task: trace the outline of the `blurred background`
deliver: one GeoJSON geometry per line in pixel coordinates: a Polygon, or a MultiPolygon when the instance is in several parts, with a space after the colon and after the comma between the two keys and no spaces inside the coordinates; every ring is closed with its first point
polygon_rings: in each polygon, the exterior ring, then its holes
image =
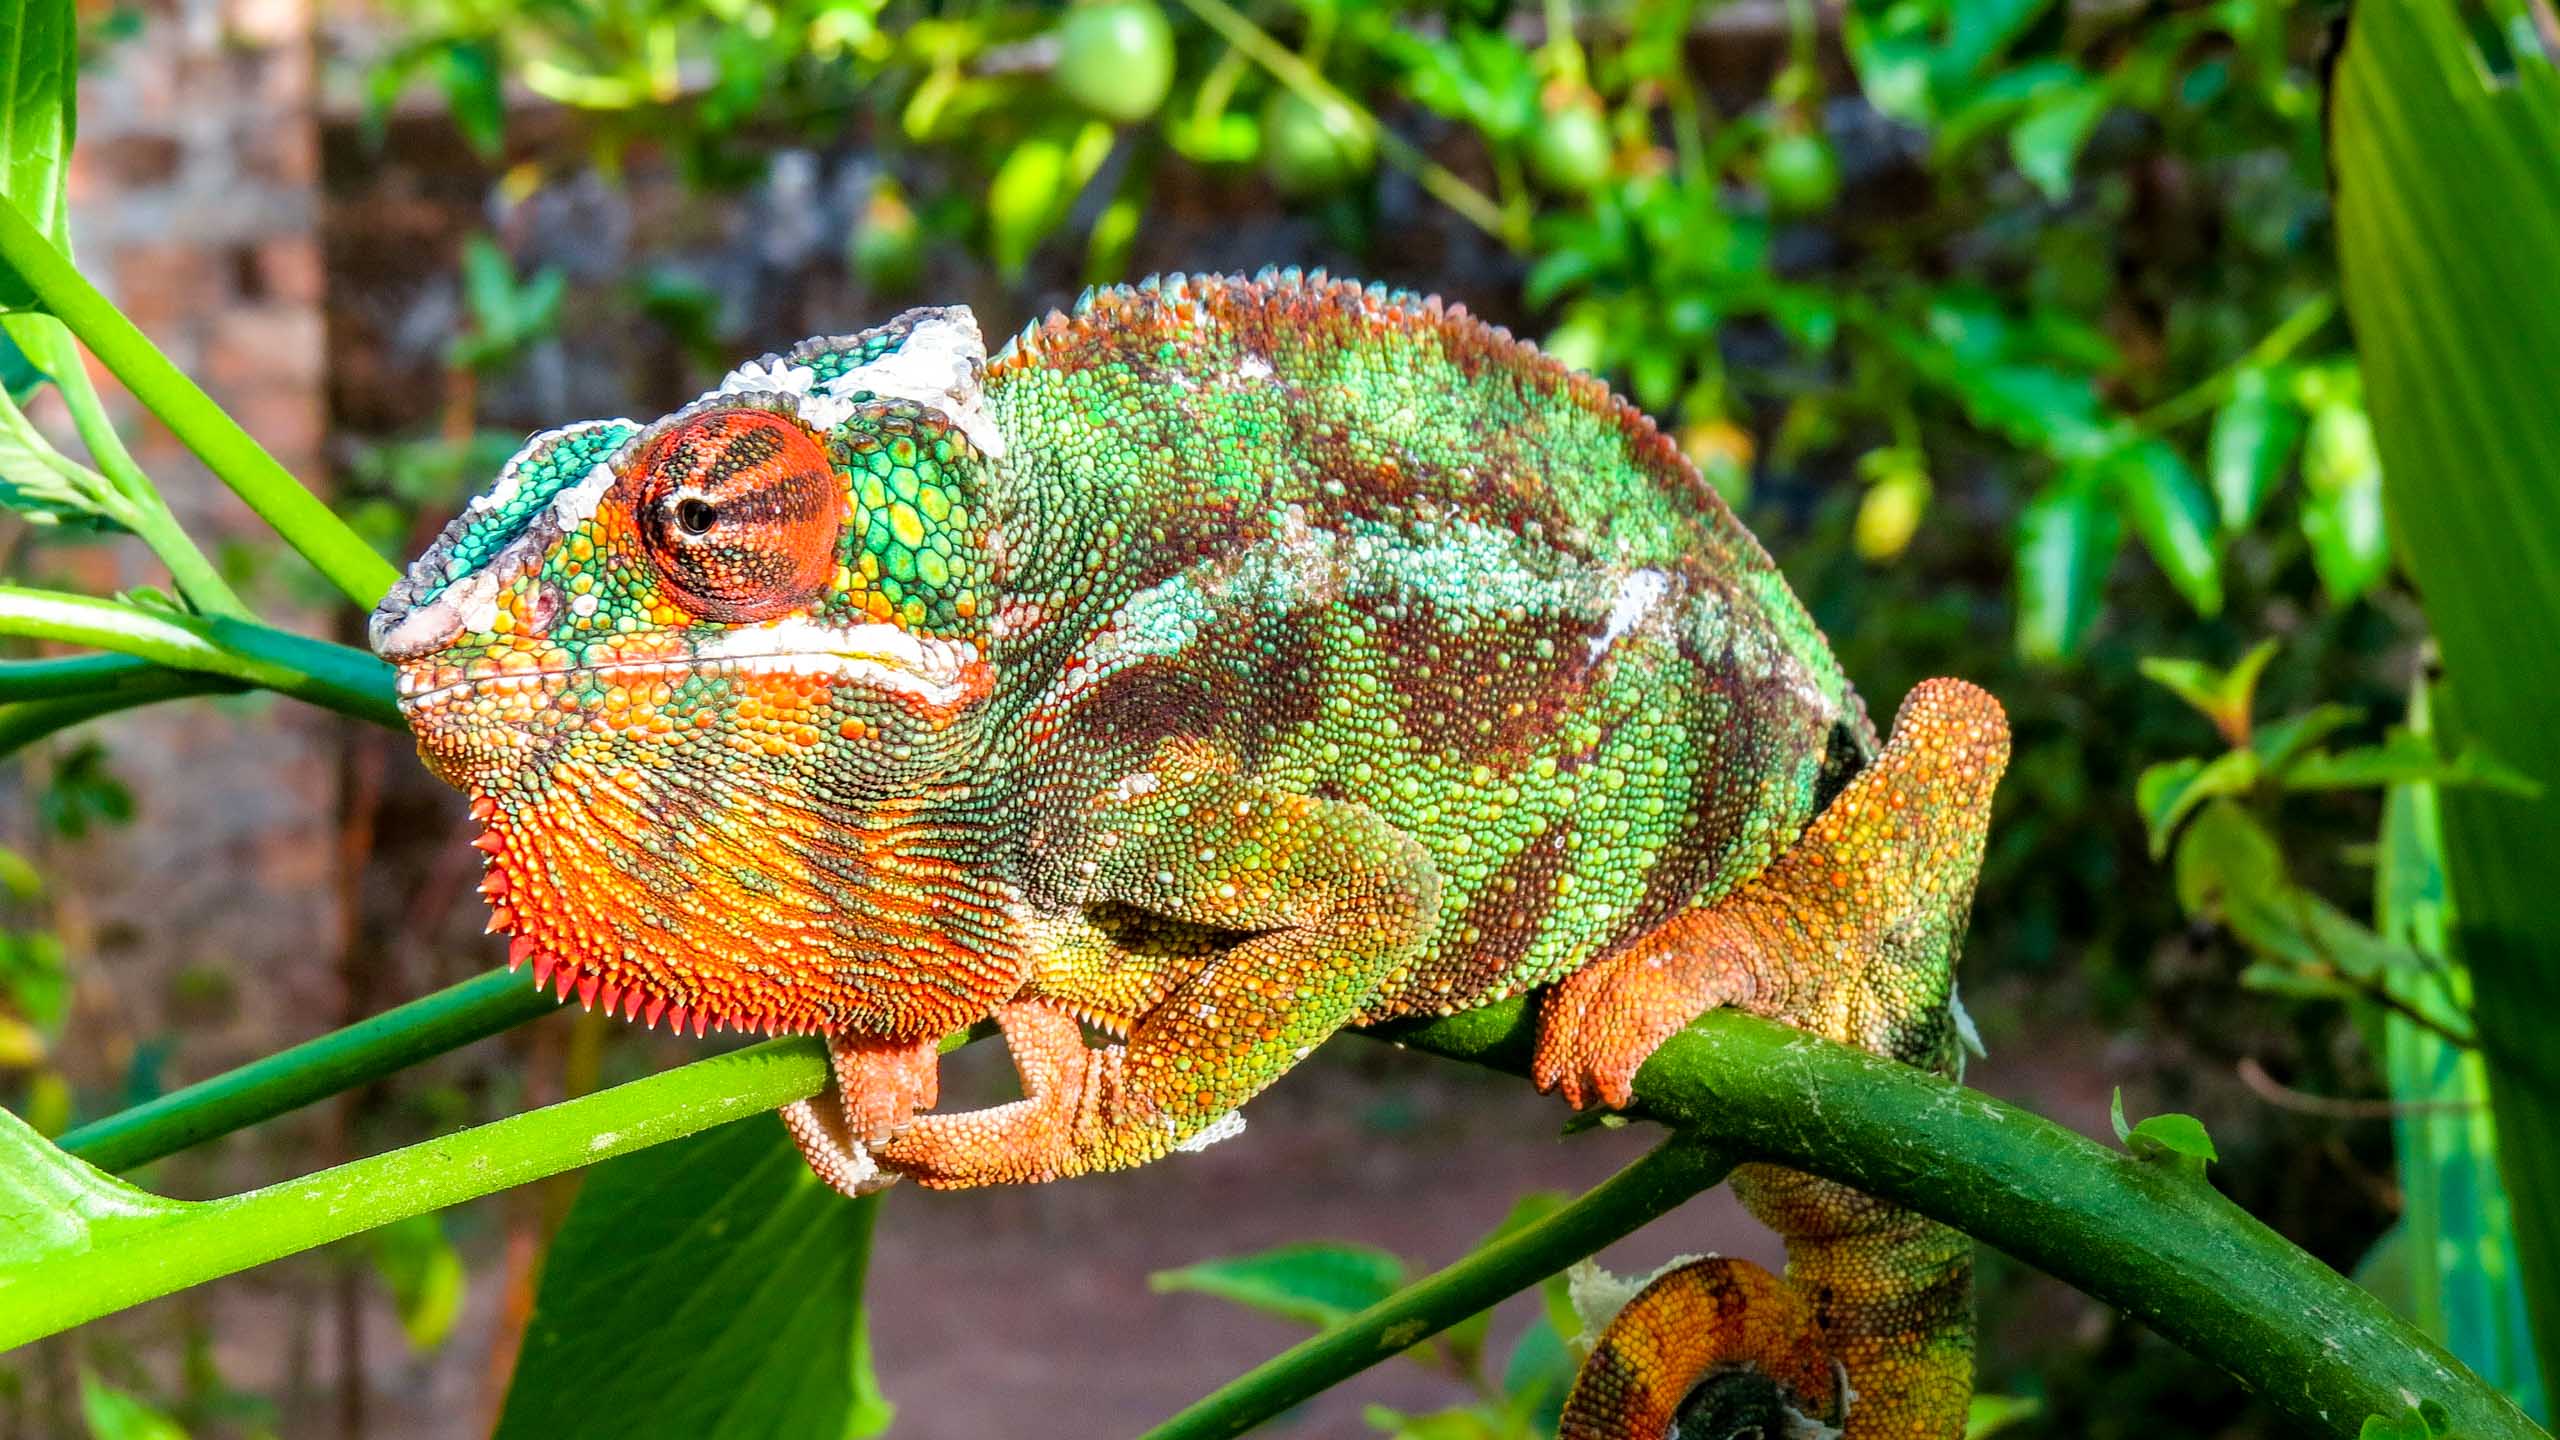
{"type": "MultiPolygon", "coordinates": [[[[2431,844],[2404,787],[2503,780],[2489,757],[2438,755],[2408,701],[2429,657],[2383,531],[2379,470],[2336,290],[2322,148],[2322,66],[2343,5],[2282,0],[1726,1],[1106,0],[1069,9],[996,0],[146,0],[86,5],[73,227],[82,268],[273,451],[404,561],[533,429],[675,408],[740,359],[927,303],[968,303],[997,337],[1099,285],[1157,273],[1304,265],[1447,296],[1612,380],[1660,418],[1776,557],[1881,718],[1920,677],[1967,675],[2001,696],[2017,729],[1962,980],[1990,1053],[1973,1083],[2103,1136],[2111,1097],[2207,1122],[2222,1190],[2326,1261],[2366,1278],[2532,1404],[2458,979],[2425,964],[2431,844]]],[[[494,964],[460,805],[393,737],[270,699],[132,712],[22,751],[0,775],[0,1098],[52,1132],[372,1013],[494,964]]],[[[889,1198],[874,1265],[876,1364],[905,1436],[1113,1436],[1134,1432],[1294,1339],[1293,1326],[1208,1296],[1150,1289],[1151,1272],[1300,1239],[1342,1238],[1445,1264],[1533,1190],[1589,1186],[1637,1152],[1627,1131],[1560,1138],[1562,1111],[1513,1083],[1342,1040],[1256,1105],[1245,1138],[1133,1174],[1027,1192],[889,1198]]],[[[0,1362],[0,1435],[77,1434],[82,1366],[189,1434],[465,1437],[491,1424],[567,1184],[511,1193],[176,1297],[0,1362]]],[[[702,1048],[567,1013],[155,1167],[149,1183],[176,1196],[221,1194],[658,1069],[702,1048]]],[[[2051,1281],[1983,1256],[1983,1388],[2029,1400],[2009,1434],[2262,1436],[2276,1423],[2222,1374],[2051,1281]]],[[[358,629],[174,443],[135,412],[136,454],[266,612],[353,640],[358,629]]],[[[1472,1397],[1464,1379],[1408,1364],[1348,1384],[1273,1433],[1356,1436],[1472,1397]]],[[[155,582],[142,555],[0,520],[10,575],[96,594],[155,582]]],[[[1626,1271],[1706,1248],[1775,1260],[1776,1248],[1718,1193],[1606,1256],[1626,1271]]],[[[998,1056],[957,1061],[954,1101],[1004,1086],[998,1056]]]]}

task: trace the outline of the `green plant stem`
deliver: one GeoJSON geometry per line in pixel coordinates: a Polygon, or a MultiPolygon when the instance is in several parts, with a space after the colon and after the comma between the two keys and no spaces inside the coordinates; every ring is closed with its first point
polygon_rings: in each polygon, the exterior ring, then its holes
{"type": "MultiPolygon", "coordinates": [[[[61,699],[95,695],[117,695],[135,691],[155,691],[165,682],[219,680],[123,654],[108,653],[0,661],[0,703],[61,699]]],[[[144,698],[161,698],[155,692],[144,698]]]]}
{"type": "Polygon", "coordinates": [[[1258,1366],[1146,1433],[1141,1440],[1227,1440],[1420,1342],[1626,1236],[1724,1178],[1733,1162],[1709,1146],[1677,1134],[1615,1176],[1552,1215],[1471,1254],[1258,1366]]]}
{"type": "Polygon", "coordinates": [[[2143,434],[2157,434],[2173,430],[2213,412],[2228,400],[2242,373],[2278,364],[2327,325],[2337,311],[2337,300],[2324,293],[2302,303],[2237,360],[2185,390],[2134,416],[2133,427],[2143,434]]]}
{"type": "Polygon", "coordinates": [[[0,759],[62,730],[109,713],[158,701],[212,694],[236,693],[244,688],[240,683],[219,676],[147,665],[130,680],[116,688],[67,693],[59,696],[11,701],[0,707],[0,759]]]}
{"type": "Polygon", "coordinates": [[[369,547],[169,360],[79,273],[69,260],[12,205],[0,205],[0,259],[16,269],[40,300],[128,390],[266,522],[355,604],[371,608],[397,577],[397,570],[369,547]]]}
{"type": "Polygon", "coordinates": [[[1423,189],[1468,221],[1509,248],[1520,249],[1526,242],[1523,224],[1496,201],[1382,124],[1371,111],[1343,93],[1316,69],[1223,0],[1179,0],[1194,15],[1307,102],[1346,114],[1370,137],[1390,162],[1412,174],[1423,189]]]}
{"type": "MultiPolygon", "coordinates": [[[[1746,1158],[1769,1160],[1845,1183],[1953,1226],[2140,1319],[2194,1354],[2223,1366],[2316,1433],[2354,1437],[2366,1415],[2403,1415],[2413,1398],[2442,1403],[2466,1440],[2544,1436],[2511,1402],[2363,1290],[2273,1232],[2177,1164],[2147,1162],[1924,1072],[1745,1015],[1718,1011],[1671,1040],[1638,1072],[1636,1111],[1746,1158]]],[[[1427,1023],[1384,1027],[1377,1034],[1417,1050],[1525,1074],[1535,1028],[1528,1007],[1516,1001],[1427,1023]]]]}
{"type": "Polygon", "coordinates": [[[0,633],[112,650],[178,669],[201,672],[290,695],[352,716],[395,727],[401,725],[389,666],[362,651],[227,617],[205,617],[150,610],[108,600],[0,584],[0,633]]]}
{"type": "Polygon", "coordinates": [[[488,972],[331,1033],[65,1133],[58,1147],[107,1171],[126,1170],[371,1081],[558,1009],[560,1001],[551,993],[533,988],[523,974],[502,970],[488,972]]]}
{"type": "Polygon", "coordinates": [[[230,1198],[205,1202],[168,1202],[123,1190],[121,1211],[87,1221],[87,1243],[32,1263],[0,1268],[0,1351],[174,1291],[403,1219],[696,1132],[817,1093],[826,1080],[827,1062],[816,1040],[796,1038],[763,1043],[579,1098],[230,1198]]]}
{"type": "Polygon", "coordinates": [[[75,426],[99,471],[130,503],[128,524],[168,569],[177,592],[199,611],[246,619],[254,617],[175,518],[164,499],[125,446],[83,366],[73,362],[53,379],[75,426]]]}

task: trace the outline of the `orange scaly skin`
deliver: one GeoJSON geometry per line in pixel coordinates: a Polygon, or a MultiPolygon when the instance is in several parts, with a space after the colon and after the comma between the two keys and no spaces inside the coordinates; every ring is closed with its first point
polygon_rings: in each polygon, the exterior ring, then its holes
{"type": "MultiPolygon", "coordinates": [[[[823,1035],[836,1084],[784,1116],[814,1168],[840,1190],[1039,1181],[1138,1164],[1233,1133],[1238,1108],[1343,1025],[1465,1008],[1552,984],[1538,1079],[1578,1103],[1619,1103],[1642,1056],[1703,1008],[1734,1003],[1926,1064],[1951,1065],[1950,978],[1997,755],[1998,706],[1952,681],[1919,689],[1885,750],[1822,637],[1757,543],[1653,423],[1604,387],[1442,302],[1288,272],[1255,278],[1179,277],[1094,294],[988,357],[968,311],[925,310],[744,365],[711,394],[659,422],[599,421],[538,435],[393,589],[373,621],[428,766],[473,797],[494,923],[538,982],[646,1021],[823,1035]],[[1001,1025],[1025,1098],[984,1112],[934,1115],[936,1041],[988,1017],[1001,1025]]],[[[1943,1285],[1889,1212],[1770,1179],[1755,1194],[1836,1303],[1816,1308],[1870,1415],[1932,1416],[1868,1434],[1941,1434],[1963,1312],[1961,1244],[1943,1285]],[[1936,1298],[1899,1320],[1891,1306],[1918,1286],[1936,1298]]]]}

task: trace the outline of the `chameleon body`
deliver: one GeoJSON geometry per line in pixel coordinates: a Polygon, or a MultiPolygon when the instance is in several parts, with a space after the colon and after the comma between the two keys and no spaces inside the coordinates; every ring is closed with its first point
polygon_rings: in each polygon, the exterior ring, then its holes
{"type": "MultiPolygon", "coordinates": [[[[604,421],[540,435],[408,573],[373,622],[429,766],[473,796],[495,925],[539,982],[640,1018],[826,1036],[837,1084],[784,1116],[818,1172],[841,1189],[1036,1181],[1137,1164],[1233,1131],[1237,1107],[1344,1025],[1468,1007],[1549,984],[1537,1079],[1576,1103],[1625,1104],[1643,1057],[1701,1010],[1732,1002],[1940,1069],[1955,1063],[1950,976],[2006,732],[1989,696],[1953,681],[1917,689],[1883,747],[1824,642],[1762,549],[1651,422],[1598,383],[1438,301],[1289,272],[1106,289],[1026,330],[990,361],[966,310],[926,310],[745,365],[703,400],[651,425],[604,421]],[[940,1037],[992,1015],[1008,1040],[1025,1098],[984,1112],[931,1114],[940,1037]]],[[[1956,1435],[1970,1374],[1969,1262],[1951,1234],[1805,1177],[1767,1174],[1753,1188],[1826,1298],[1807,1319],[1866,1399],[1848,1410],[1853,1435],[1956,1435]]]]}

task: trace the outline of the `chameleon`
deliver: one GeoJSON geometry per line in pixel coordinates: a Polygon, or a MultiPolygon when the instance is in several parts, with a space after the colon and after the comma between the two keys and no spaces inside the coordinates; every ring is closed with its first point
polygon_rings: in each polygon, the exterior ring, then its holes
{"type": "MultiPolygon", "coordinates": [[[[1886,741],[1768,555],[1657,425],[1607,387],[1450,303],[1306,272],[1271,271],[1096,289],[989,354],[970,310],[932,307],[757,359],[663,419],[585,421],[535,436],[411,566],[370,620],[426,766],[470,796],[493,928],[537,984],[649,1023],[822,1037],[832,1082],[783,1118],[817,1175],[843,1192],[1044,1181],[1137,1165],[1235,1133],[1244,1103],[1343,1027],[1459,1010],[1543,988],[1534,1081],[1576,1106],[1626,1106],[1643,1059],[1702,1011],[1730,1004],[1944,1071],[1960,1058],[1952,977],[2008,733],[1997,701],[1955,679],[1915,687],[1886,741]],[[1011,1054],[1023,1098],[979,1111],[936,1111],[938,1042],[991,1019],[1011,1054]]],[[[1798,1412],[1859,1438],[1959,1435],[1971,1372],[1970,1249],[1954,1232],[1824,1182],[1763,1167],[1736,1184],[1789,1242],[1791,1276],[1710,1296],[1788,1312],[1819,1373],[1798,1412]]],[[[1605,1391],[1672,1391],[1757,1356],[1728,1347],[1619,1365],[1605,1391]]]]}

